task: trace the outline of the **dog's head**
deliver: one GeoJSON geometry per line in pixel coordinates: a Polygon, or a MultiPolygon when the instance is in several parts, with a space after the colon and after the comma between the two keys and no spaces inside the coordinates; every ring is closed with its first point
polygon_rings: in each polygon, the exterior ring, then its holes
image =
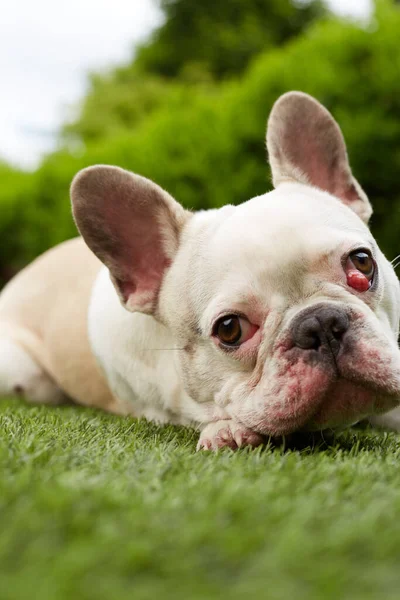
{"type": "Polygon", "coordinates": [[[115,167],[95,166],[79,173],[71,186],[75,219],[86,242],[108,268],[122,303],[129,310],[152,314],[175,333],[183,383],[190,396],[199,403],[214,401],[235,419],[258,432],[273,435],[343,426],[366,416],[392,409],[400,400],[400,354],[397,343],[400,308],[400,287],[393,269],[379,249],[366,224],[372,212],[367,197],[352,176],[341,131],[330,113],[312,97],[296,92],[283,95],[274,106],[268,124],[267,143],[275,190],[239,205],[193,214],[184,210],[166,192],[148,180],[115,167]]]}

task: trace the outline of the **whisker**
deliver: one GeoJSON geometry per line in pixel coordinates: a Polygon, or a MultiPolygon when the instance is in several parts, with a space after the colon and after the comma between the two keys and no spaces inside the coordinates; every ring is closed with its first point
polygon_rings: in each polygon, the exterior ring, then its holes
{"type": "Polygon", "coordinates": [[[395,263],[395,262],[397,263],[400,259],[400,254],[396,256],[391,262],[391,264],[395,263]]]}
{"type": "Polygon", "coordinates": [[[182,351],[185,349],[183,348],[175,347],[173,348],[149,348],[145,349],[145,348],[140,349],[140,351],[172,351],[177,350],[182,351]]]}
{"type": "Polygon", "coordinates": [[[400,255],[399,253],[391,262],[391,264],[395,270],[400,264],[400,255]]]}

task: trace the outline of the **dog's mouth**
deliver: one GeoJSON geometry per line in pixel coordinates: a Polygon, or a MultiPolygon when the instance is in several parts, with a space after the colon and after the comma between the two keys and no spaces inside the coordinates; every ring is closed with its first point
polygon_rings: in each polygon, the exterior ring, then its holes
{"type": "Polygon", "coordinates": [[[350,425],[368,416],[388,411],[400,403],[400,352],[382,343],[375,344],[373,339],[359,339],[354,335],[350,343],[337,355],[325,356],[318,360],[313,353],[284,351],[266,364],[259,382],[249,394],[243,389],[237,399],[232,403],[231,412],[233,416],[247,426],[264,435],[278,436],[291,434],[297,431],[311,431],[341,427],[350,425]]]}
{"type": "Polygon", "coordinates": [[[315,378],[301,385],[292,386],[290,394],[276,397],[270,402],[264,402],[261,411],[260,402],[255,402],[259,406],[249,410],[244,407],[234,415],[247,426],[264,435],[278,436],[291,434],[297,431],[314,431],[349,426],[371,415],[383,413],[397,406],[400,401],[400,393],[393,394],[384,389],[380,390],[374,386],[354,382],[342,377],[327,380],[316,372],[315,378]]]}
{"type": "Polygon", "coordinates": [[[336,381],[331,384],[322,396],[313,415],[304,423],[301,429],[305,431],[312,431],[326,429],[335,429],[339,427],[347,426],[359,421],[368,416],[385,412],[395,407],[399,402],[399,396],[388,394],[365,385],[358,384],[341,377],[339,377],[336,381]]]}

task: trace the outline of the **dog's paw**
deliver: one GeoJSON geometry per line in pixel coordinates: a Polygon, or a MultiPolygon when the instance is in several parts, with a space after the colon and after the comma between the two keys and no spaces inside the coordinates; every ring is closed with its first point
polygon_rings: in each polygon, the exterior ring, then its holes
{"type": "Polygon", "coordinates": [[[200,435],[199,441],[197,445],[197,451],[202,450],[217,450],[224,447],[228,447],[232,449],[236,449],[245,446],[249,446],[256,447],[263,443],[263,437],[259,434],[232,420],[219,420],[205,426],[200,435]]]}

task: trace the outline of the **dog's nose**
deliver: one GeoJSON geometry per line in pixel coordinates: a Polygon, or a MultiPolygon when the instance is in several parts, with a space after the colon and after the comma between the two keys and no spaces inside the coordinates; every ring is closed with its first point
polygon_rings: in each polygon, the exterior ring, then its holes
{"type": "Polygon", "coordinates": [[[335,357],[338,353],[344,336],[349,327],[349,318],[343,309],[333,306],[320,305],[298,317],[292,328],[292,335],[294,344],[298,347],[304,349],[312,349],[318,351],[329,350],[329,348],[335,357]]]}

